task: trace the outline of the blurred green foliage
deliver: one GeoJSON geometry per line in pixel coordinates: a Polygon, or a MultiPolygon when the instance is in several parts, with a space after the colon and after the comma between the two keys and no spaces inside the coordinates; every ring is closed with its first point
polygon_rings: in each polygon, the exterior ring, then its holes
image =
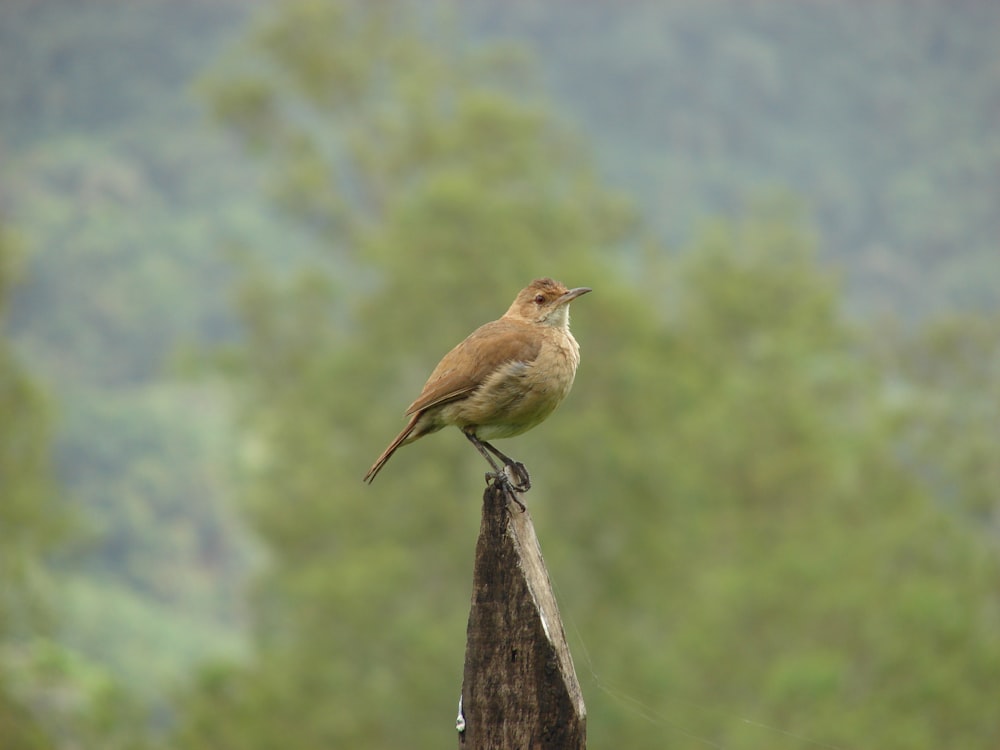
{"type": "Polygon", "coordinates": [[[51,747],[41,725],[17,690],[19,686],[10,678],[8,664],[21,650],[20,643],[45,615],[43,600],[47,589],[44,561],[64,536],[67,527],[60,522],[61,510],[56,503],[49,458],[50,423],[44,396],[17,360],[6,337],[5,315],[10,292],[22,258],[17,238],[6,225],[0,224],[0,583],[0,643],[9,644],[9,652],[0,650],[0,745],[11,750],[33,750],[51,747]]]}
{"type": "MultiPolygon", "coordinates": [[[[236,324],[228,294],[233,271],[223,246],[253,238],[281,237],[290,253],[295,241],[268,209],[239,199],[255,176],[208,124],[188,86],[242,12],[227,3],[166,3],[144,0],[133,4],[13,1],[0,7],[0,66],[5,72],[0,98],[0,204],[23,236],[24,279],[11,293],[6,334],[24,367],[46,392],[53,433],[44,453],[53,463],[54,490],[77,522],[73,542],[59,548],[52,570],[51,630],[26,645],[13,679],[59,742],[111,748],[145,730],[143,712],[151,702],[153,724],[163,728],[169,719],[168,694],[206,654],[233,654],[242,647],[241,598],[252,555],[248,538],[227,499],[232,495],[231,431],[226,394],[210,382],[192,384],[178,351],[233,338],[236,324]]],[[[52,520],[68,511],[41,510],[52,520]]]]}
{"type": "MultiPolygon", "coordinates": [[[[559,595],[589,707],[591,744],[626,747],[992,747],[999,729],[990,700],[998,668],[996,517],[1000,334],[997,306],[996,8],[988,4],[631,3],[627,12],[607,4],[332,2],[8,2],[0,6],[0,200],[24,234],[24,281],[13,293],[0,353],[0,557],[5,583],[0,603],[0,747],[432,746],[452,742],[483,463],[449,431],[402,450],[370,489],[358,477],[402,424],[400,415],[442,353],[475,326],[500,314],[523,283],[540,274],[596,288],[572,310],[584,358],[573,395],[547,424],[503,447],[532,468],[531,507],[559,595]],[[221,345],[223,372],[192,384],[189,352],[221,345]],[[67,549],[53,532],[71,506],[82,533],[67,549]],[[54,638],[38,636],[39,583],[55,616],[54,638]],[[843,312],[891,311],[911,324],[843,318],[843,312]],[[206,666],[190,690],[178,686],[208,653],[230,659],[206,666]],[[242,39],[193,87],[223,38],[242,39]],[[243,613],[244,585],[253,562],[266,563],[243,613]],[[200,119],[207,107],[227,126],[222,134],[200,119]],[[263,14],[244,39],[242,21],[259,5],[263,14]]],[[[0,262],[0,302],[10,294],[8,264],[0,262]]]]}
{"type": "Polygon", "coordinates": [[[553,419],[509,449],[533,469],[532,511],[562,599],[589,702],[591,743],[630,747],[797,747],[809,742],[832,746],[989,747],[997,731],[988,685],[1000,665],[995,626],[997,558],[994,544],[967,515],[939,507],[897,454],[922,417],[891,404],[877,359],[837,311],[841,290],[818,265],[814,238],[785,200],[767,200],[739,221],[717,221],[673,259],[651,247],[642,271],[629,277],[611,262],[622,246],[647,246],[622,201],[597,186],[587,159],[506,67],[477,67],[395,3],[296,2],[270,15],[247,44],[255,66],[232,64],[209,85],[218,114],[271,163],[280,201],[317,230],[325,248],[313,267],[280,282],[265,272],[246,277],[241,309],[248,336],[229,360],[243,393],[240,412],[253,444],[245,458],[250,519],[272,556],[254,597],[256,657],[247,665],[210,669],[188,700],[177,741],[185,747],[275,748],[292,735],[305,746],[426,747],[447,744],[464,651],[462,638],[481,464],[456,435],[445,433],[403,450],[371,489],[357,478],[399,425],[390,418],[408,402],[439,355],[477,323],[498,315],[521,284],[544,272],[596,289],[573,309],[584,360],[573,395],[553,419]]]}
{"type": "Polygon", "coordinates": [[[25,629],[22,617],[31,618],[38,615],[33,602],[39,575],[37,564],[58,541],[65,528],[59,518],[52,481],[49,450],[50,420],[43,394],[18,361],[6,337],[5,315],[10,292],[22,258],[17,237],[8,227],[0,224],[0,487],[3,491],[3,501],[0,505],[0,576],[5,584],[0,598],[0,628],[8,632],[25,629]]]}
{"type": "Polygon", "coordinates": [[[691,225],[711,215],[735,215],[749,194],[765,186],[787,188],[803,199],[822,234],[824,257],[836,259],[848,282],[844,303],[865,315],[953,309],[995,309],[1000,262],[994,239],[1000,235],[1000,213],[995,210],[1000,183],[1000,158],[994,124],[1000,118],[995,31],[1000,21],[997,5],[970,0],[949,3],[768,3],[635,0],[625,10],[612,3],[581,2],[556,9],[529,2],[500,3],[476,0],[465,4],[470,27],[491,38],[514,38],[537,50],[560,111],[570,115],[594,145],[602,170],[613,184],[627,187],[656,231],[673,242],[687,242],[691,225]]]}
{"type": "MultiPolygon", "coordinates": [[[[6,226],[0,224],[0,583],[0,746],[7,750],[44,750],[67,747],[137,748],[145,741],[146,721],[141,706],[112,672],[82,656],[62,640],[67,599],[76,590],[65,577],[67,560],[81,537],[83,515],[60,493],[53,444],[52,404],[42,385],[35,381],[18,357],[7,334],[6,315],[9,296],[21,274],[25,253],[18,236],[6,226]]],[[[107,649],[115,649],[105,628],[92,635],[107,649]]],[[[101,596],[99,606],[107,607],[107,600],[101,596]]]]}

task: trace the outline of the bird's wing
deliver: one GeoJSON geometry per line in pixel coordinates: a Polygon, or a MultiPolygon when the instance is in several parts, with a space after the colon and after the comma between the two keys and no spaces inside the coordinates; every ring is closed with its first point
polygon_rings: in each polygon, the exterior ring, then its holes
{"type": "Polygon", "coordinates": [[[529,325],[506,319],[501,319],[481,326],[447,354],[434,370],[417,399],[408,407],[407,415],[466,396],[480,386],[490,374],[502,365],[509,362],[531,362],[536,358],[541,347],[541,341],[536,332],[529,325]]]}

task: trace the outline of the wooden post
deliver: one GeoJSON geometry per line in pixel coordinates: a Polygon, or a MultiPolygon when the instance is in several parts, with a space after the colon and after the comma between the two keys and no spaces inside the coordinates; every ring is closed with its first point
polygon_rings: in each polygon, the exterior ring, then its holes
{"type": "Polygon", "coordinates": [[[475,555],[473,591],[467,634],[467,646],[458,726],[460,747],[464,750],[584,750],[586,746],[586,711],[556,603],[529,513],[510,503],[503,489],[495,482],[484,491],[482,522],[475,555]]]}

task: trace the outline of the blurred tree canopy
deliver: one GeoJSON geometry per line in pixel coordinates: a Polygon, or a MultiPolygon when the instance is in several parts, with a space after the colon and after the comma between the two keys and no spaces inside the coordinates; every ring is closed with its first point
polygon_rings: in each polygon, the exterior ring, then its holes
{"type": "Polygon", "coordinates": [[[823,258],[835,261],[845,274],[844,306],[864,314],[928,315],[931,311],[995,309],[998,301],[1000,214],[995,208],[1000,184],[1000,150],[996,149],[995,123],[1000,117],[1000,82],[995,31],[1000,23],[1000,6],[975,0],[958,0],[949,4],[888,0],[877,3],[770,2],[766,3],[635,0],[625,8],[601,1],[552,6],[529,1],[470,0],[462,4],[469,27],[488,38],[515,38],[537,50],[560,111],[571,114],[592,142],[608,180],[628,187],[652,227],[675,243],[687,241],[691,225],[708,215],[732,215],[762,185],[786,187],[802,198],[822,235],[823,258]]]}
{"type": "Polygon", "coordinates": [[[8,0],[0,5],[0,209],[24,239],[0,241],[0,747],[135,747],[148,732],[143,701],[158,732],[177,718],[176,746],[273,745],[421,746],[449,742],[461,672],[468,581],[483,463],[449,431],[401,451],[371,489],[358,478],[402,423],[402,413],[441,354],[476,325],[497,316],[527,279],[544,274],[597,290],[573,308],[584,359],[572,397],[543,427],[506,445],[538,479],[529,499],[560,596],[590,708],[594,745],[994,747],[996,664],[1000,330],[997,307],[1000,70],[999,3],[773,3],[629,2],[305,2],[8,0]],[[230,496],[236,492],[271,564],[255,586],[250,657],[236,666],[214,665],[176,707],[171,693],[205,654],[243,655],[242,585],[254,556],[230,496]],[[226,360],[231,377],[191,382],[176,350],[237,340],[226,360]],[[203,84],[198,102],[192,82],[257,9],[268,15],[203,84]],[[69,508],[83,533],[67,551],[58,532],[69,508]],[[784,186],[796,195],[745,207],[762,186],[784,186]],[[250,263],[230,264],[227,248],[250,243],[261,252],[250,263]],[[872,310],[907,318],[906,326],[875,321],[872,310]],[[226,128],[209,128],[204,109],[214,109],[226,128]],[[231,302],[234,276],[240,280],[239,320],[231,302]],[[633,210],[608,183],[634,195],[633,210]],[[513,36],[519,47],[481,44],[513,36]]]}
{"type": "MultiPolygon", "coordinates": [[[[58,541],[61,527],[55,507],[50,471],[50,442],[49,423],[44,396],[18,362],[5,336],[6,332],[0,317],[0,455],[0,486],[3,490],[3,501],[0,505],[0,567],[5,585],[0,601],[0,627],[8,631],[23,628],[22,616],[31,614],[37,574],[36,564],[58,541]]],[[[19,256],[15,234],[0,224],[0,316],[4,313],[19,256]]]]}
{"type": "Polygon", "coordinates": [[[50,427],[44,395],[17,361],[6,337],[5,316],[9,293],[17,273],[20,255],[17,239],[11,230],[0,222],[0,582],[0,745],[11,750],[38,750],[51,746],[38,721],[25,702],[25,696],[16,692],[18,685],[10,677],[10,664],[17,661],[24,646],[23,641],[44,615],[42,604],[45,580],[43,559],[55,549],[65,531],[55,499],[50,470],[50,427]]]}
{"type": "Polygon", "coordinates": [[[6,317],[8,298],[20,277],[24,251],[17,233],[0,223],[0,582],[0,746],[7,750],[44,750],[69,747],[139,748],[145,741],[146,724],[135,699],[103,670],[60,642],[67,596],[73,591],[61,573],[82,539],[82,516],[60,491],[55,469],[52,406],[49,395],[20,361],[7,334],[6,317]]]}
{"type": "MultiPolygon", "coordinates": [[[[1000,668],[996,541],[967,513],[944,507],[908,468],[906,447],[929,422],[913,404],[893,397],[898,382],[921,404],[934,387],[932,373],[916,380],[904,354],[876,352],[838,313],[839,287],[817,262],[815,238],[785,201],[767,201],[737,221],[713,222],[684,250],[671,257],[644,237],[625,202],[601,186],[582,147],[555,121],[521,61],[504,48],[470,56],[448,32],[450,17],[405,3],[298,0],[274,8],[205,85],[216,113],[266,165],[279,203],[316,236],[316,259],[278,275],[265,263],[247,268],[239,303],[247,337],[225,359],[240,394],[245,508],[270,557],[253,597],[254,656],[247,663],[211,666],[184,699],[175,741],[186,748],[310,746],[429,747],[455,741],[451,724],[461,677],[469,574],[483,466],[458,435],[447,432],[403,450],[370,488],[359,477],[401,424],[397,418],[442,353],[476,325],[499,315],[522,284],[543,273],[596,290],[573,308],[583,359],[574,392],[552,419],[508,449],[533,469],[532,510],[560,597],[587,697],[593,746],[770,748],[809,745],[888,748],[991,747],[998,732],[991,686],[1000,668]],[[623,244],[638,249],[631,269],[612,262],[623,244]],[[899,365],[889,383],[886,358],[899,365]]],[[[966,496],[965,473],[952,471],[956,496],[966,496]]],[[[983,446],[991,426],[975,422],[983,446]]]]}

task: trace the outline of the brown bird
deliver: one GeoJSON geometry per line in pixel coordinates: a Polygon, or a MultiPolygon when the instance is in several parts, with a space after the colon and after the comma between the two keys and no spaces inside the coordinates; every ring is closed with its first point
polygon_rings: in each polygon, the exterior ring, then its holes
{"type": "Polygon", "coordinates": [[[521,291],[502,318],[480,327],[444,356],[427,381],[421,393],[405,412],[411,419],[363,477],[370,483],[398,448],[450,425],[458,427],[489,463],[494,472],[487,477],[504,483],[508,488],[523,492],[530,488],[530,479],[524,465],[504,455],[487,441],[519,435],[545,420],[570,391],[579,361],[579,346],[569,330],[569,302],[592,290],[585,287],[570,289],[553,279],[543,278],[534,281],[521,291]],[[517,479],[512,483],[491,456],[498,458],[517,479]]]}

